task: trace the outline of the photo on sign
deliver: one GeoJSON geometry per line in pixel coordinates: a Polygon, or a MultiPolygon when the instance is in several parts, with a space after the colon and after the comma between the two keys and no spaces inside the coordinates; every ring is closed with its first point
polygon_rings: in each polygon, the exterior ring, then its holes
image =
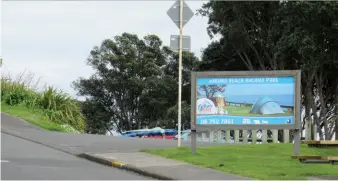
{"type": "Polygon", "coordinates": [[[257,77],[205,78],[197,78],[196,124],[238,124],[294,124],[294,117],[295,81],[293,76],[286,77],[257,77]]]}

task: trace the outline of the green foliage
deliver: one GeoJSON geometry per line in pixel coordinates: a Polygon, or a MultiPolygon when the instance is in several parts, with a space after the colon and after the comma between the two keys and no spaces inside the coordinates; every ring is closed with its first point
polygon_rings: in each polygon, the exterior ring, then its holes
{"type": "MultiPolygon", "coordinates": [[[[171,107],[167,110],[166,121],[163,123],[161,124],[165,125],[163,126],[169,128],[176,127],[178,114],[178,104],[175,104],[177,105],[171,107]]],[[[181,107],[181,112],[182,128],[185,129],[189,129],[190,127],[191,122],[190,120],[191,108],[189,104],[185,101],[183,101],[181,107]]]]}
{"type": "Polygon", "coordinates": [[[25,99],[26,98],[26,94],[25,94],[21,92],[13,92],[11,93],[10,93],[4,96],[4,99],[5,103],[6,103],[13,106],[21,104],[25,99]]]}
{"type": "Polygon", "coordinates": [[[28,91],[25,90],[25,87],[23,83],[20,83],[16,84],[4,78],[2,78],[1,93],[1,97],[3,101],[8,104],[13,106],[21,104],[25,99],[28,95],[28,91]]]}
{"type": "Polygon", "coordinates": [[[94,100],[88,100],[87,98],[87,100],[81,103],[81,110],[85,118],[87,126],[85,130],[86,133],[93,134],[105,134],[107,130],[111,130],[112,129],[114,125],[111,119],[110,115],[103,105],[99,102],[94,100]]]}
{"type": "Polygon", "coordinates": [[[320,1],[316,2],[302,1],[293,1],[281,2],[277,1],[253,2],[248,1],[244,2],[232,1],[209,1],[199,10],[199,14],[209,18],[208,34],[212,37],[218,35],[221,39],[213,42],[204,50],[201,63],[199,67],[200,70],[296,70],[302,70],[302,102],[306,110],[306,121],[310,121],[325,129],[325,135],[332,135],[333,126],[329,127],[328,125],[333,124],[333,119],[330,119],[337,99],[336,89],[337,85],[336,80],[338,76],[338,2],[334,1],[320,1]],[[314,114],[313,119],[311,113],[320,110],[320,115],[314,114]],[[318,102],[314,101],[319,98],[318,102]]]}
{"type": "MultiPolygon", "coordinates": [[[[80,95],[89,97],[82,105],[82,110],[87,119],[86,119],[88,126],[87,132],[94,133],[104,133],[114,127],[119,131],[164,125],[173,128],[177,126],[172,120],[177,120],[177,116],[173,119],[169,119],[167,115],[169,109],[177,104],[177,95],[178,89],[177,80],[178,74],[177,67],[178,54],[170,50],[168,47],[162,46],[162,41],[155,35],[148,35],[141,39],[134,34],[123,33],[121,36],[115,36],[113,40],[108,39],[103,41],[100,47],[94,47],[87,62],[97,72],[88,79],[80,78],[74,82],[74,86],[80,95]]],[[[190,71],[194,69],[198,60],[193,53],[183,52],[183,95],[182,100],[190,103],[190,71]]]]}
{"type": "MultiPolygon", "coordinates": [[[[320,118],[316,118],[318,123],[326,119],[334,104],[334,80],[338,75],[337,63],[338,47],[338,3],[333,1],[317,2],[286,2],[272,1],[268,2],[218,1],[209,1],[199,10],[200,14],[209,18],[208,34],[212,37],[218,35],[220,40],[212,42],[203,52],[202,61],[198,60],[193,53],[183,52],[182,122],[189,124],[190,114],[188,110],[190,103],[190,71],[195,70],[203,71],[260,70],[291,70],[298,69],[302,70],[302,92],[306,93],[305,88],[313,92],[303,97],[302,102],[313,104],[312,97],[321,97],[324,102],[311,107],[322,109],[320,118]]],[[[90,127],[87,131],[93,133],[103,133],[115,126],[120,131],[145,127],[161,126],[175,128],[177,120],[176,111],[177,107],[178,81],[178,53],[171,51],[168,47],[162,46],[162,41],[155,35],[150,35],[140,38],[132,34],[124,33],[111,39],[104,40],[101,45],[93,48],[87,62],[96,72],[88,79],[80,78],[74,82],[75,88],[80,95],[89,97],[82,105],[82,110],[90,127]]],[[[212,95],[215,90],[223,91],[221,87],[216,86],[214,90],[209,90],[208,96],[212,95]]]]}
{"type": "MultiPolygon", "coordinates": [[[[311,67],[317,67],[327,62],[332,65],[333,61],[337,61],[335,56],[338,50],[337,38],[338,30],[337,15],[338,17],[338,3],[333,1],[319,2],[308,2],[304,1],[298,2],[290,1],[282,3],[277,1],[255,2],[211,1],[203,5],[199,12],[202,16],[207,16],[209,20],[208,32],[210,36],[221,35],[221,39],[209,45],[204,54],[203,61],[209,62],[213,60],[218,60],[225,64],[235,62],[239,64],[245,65],[245,69],[253,70],[288,69],[298,69],[307,70],[311,67]]],[[[233,65],[235,68],[240,69],[243,67],[233,65]]],[[[222,67],[223,71],[227,67],[222,67]]],[[[217,64],[212,66],[216,68],[217,64]]]]}
{"type": "Polygon", "coordinates": [[[21,78],[25,75],[23,73],[17,80],[13,80],[10,76],[6,76],[1,78],[1,98],[5,104],[12,106],[20,106],[22,105],[32,110],[41,110],[42,114],[50,121],[54,122],[61,125],[64,124],[69,125],[73,127],[77,130],[82,131],[85,129],[85,123],[84,118],[81,112],[79,103],[68,95],[52,87],[49,87],[40,92],[35,89],[31,84],[33,78],[28,76],[25,81],[21,78]]]}

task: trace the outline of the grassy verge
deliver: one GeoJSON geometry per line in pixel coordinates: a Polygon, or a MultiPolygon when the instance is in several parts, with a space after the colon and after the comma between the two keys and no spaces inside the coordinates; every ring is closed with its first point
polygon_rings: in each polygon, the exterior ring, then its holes
{"type": "Polygon", "coordinates": [[[40,90],[37,88],[39,82],[34,81],[32,74],[26,76],[24,72],[15,79],[9,76],[2,76],[1,81],[1,96],[2,112],[22,118],[27,121],[42,128],[49,130],[56,131],[79,132],[83,132],[86,126],[84,117],[81,112],[80,103],[72,98],[69,94],[63,92],[50,86],[40,90]]]}
{"type": "MultiPolygon", "coordinates": [[[[200,147],[197,154],[193,155],[188,147],[164,149],[141,150],[145,152],[169,158],[182,161],[201,166],[218,170],[229,173],[256,179],[267,180],[297,180],[308,179],[305,177],[314,176],[337,176],[338,172],[338,168],[336,165],[326,164],[302,164],[297,160],[290,157],[293,153],[293,144],[259,144],[257,145],[220,146],[212,147],[200,147]],[[224,166],[220,166],[220,164],[224,164],[224,166]]],[[[338,156],[338,149],[321,149],[309,148],[305,145],[302,145],[301,150],[301,155],[311,155],[338,156]]]]}
{"type": "Polygon", "coordinates": [[[36,111],[31,110],[24,106],[11,106],[4,103],[1,103],[1,112],[6,113],[13,116],[21,118],[30,123],[37,126],[50,131],[68,132],[70,131],[56,123],[50,121],[44,116],[42,112],[36,111]]]}

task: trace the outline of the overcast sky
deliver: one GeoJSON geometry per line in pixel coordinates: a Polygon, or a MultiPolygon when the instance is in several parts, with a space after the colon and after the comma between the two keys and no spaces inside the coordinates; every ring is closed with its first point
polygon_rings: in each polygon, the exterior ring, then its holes
{"type": "MultiPolygon", "coordinates": [[[[1,55],[4,59],[3,74],[9,72],[13,75],[17,75],[25,70],[34,72],[36,77],[41,77],[43,81],[47,83],[63,90],[75,96],[75,91],[70,87],[71,82],[81,76],[88,77],[92,72],[91,68],[84,63],[90,51],[95,45],[99,45],[101,41],[107,38],[111,38],[124,32],[134,33],[142,37],[147,34],[156,34],[162,39],[165,45],[169,45],[170,35],[179,33],[179,30],[167,15],[167,11],[174,3],[174,1],[72,1],[69,2],[65,1],[58,2],[54,1],[19,1],[13,2],[7,1],[2,3],[1,11],[2,25],[2,36],[1,55]]],[[[183,35],[190,35],[192,40],[192,50],[197,56],[201,55],[201,49],[206,47],[211,41],[206,33],[207,19],[199,16],[194,16],[184,28],[183,35]]],[[[194,12],[206,1],[185,1],[194,12]]]]}

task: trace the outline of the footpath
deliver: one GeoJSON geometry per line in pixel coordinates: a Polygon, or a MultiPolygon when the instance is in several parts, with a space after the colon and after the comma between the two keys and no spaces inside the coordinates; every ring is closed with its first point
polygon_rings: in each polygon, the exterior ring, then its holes
{"type": "Polygon", "coordinates": [[[160,157],[140,152],[134,152],[130,153],[99,153],[101,154],[90,153],[82,154],[79,156],[102,164],[135,172],[140,174],[146,176],[161,180],[251,180],[251,179],[230,174],[228,174],[218,171],[206,168],[204,168],[181,162],[160,157]]]}
{"type": "MultiPolygon", "coordinates": [[[[189,164],[152,155],[137,151],[141,149],[176,147],[176,141],[166,140],[155,140],[132,138],[126,138],[98,135],[81,134],[61,133],[45,131],[30,124],[21,119],[12,117],[5,114],[1,113],[1,134],[7,134],[31,141],[40,144],[74,155],[109,166],[131,171],[160,180],[251,180],[251,179],[222,172],[189,164]]],[[[208,143],[203,143],[198,146],[208,146],[208,143]]],[[[189,142],[183,142],[182,145],[189,145],[189,142]]]]}

